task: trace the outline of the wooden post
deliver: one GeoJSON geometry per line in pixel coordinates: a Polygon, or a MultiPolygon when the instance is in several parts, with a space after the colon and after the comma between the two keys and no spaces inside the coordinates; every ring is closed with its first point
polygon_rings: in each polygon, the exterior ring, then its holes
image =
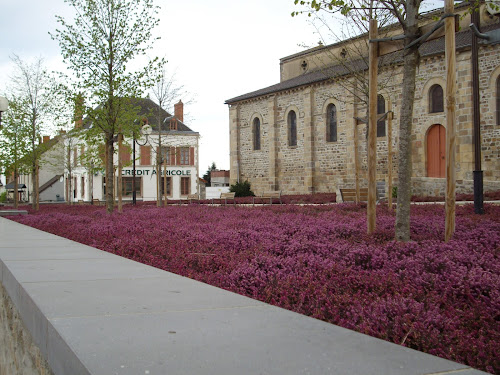
{"type": "MultiPolygon", "coordinates": [[[[456,182],[455,169],[455,142],[456,120],[455,112],[456,92],[456,64],[455,41],[455,17],[447,17],[445,20],[445,52],[447,79],[446,82],[446,181],[446,190],[445,241],[448,242],[451,238],[455,230],[455,186],[456,182]]],[[[454,5],[453,0],[445,0],[445,4],[444,8],[445,14],[454,14],[454,5]]]]}
{"type": "Polygon", "coordinates": [[[358,127],[357,129],[358,122],[357,118],[358,116],[358,112],[357,91],[357,84],[354,88],[353,101],[353,129],[354,135],[353,140],[354,138],[354,153],[355,175],[355,192],[356,190],[355,202],[359,204],[360,198],[360,194],[359,177],[360,173],[359,158],[359,150],[358,127]]]}
{"type": "Polygon", "coordinates": [[[122,165],[122,155],[121,155],[123,150],[122,148],[123,140],[123,136],[120,132],[118,135],[118,173],[118,182],[117,180],[118,188],[118,212],[123,212],[122,197],[122,165]]]}
{"type": "Polygon", "coordinates": [[[392,149],[392,121],[393,117],[392,108],[392,103],[390,99],[388,101],[388,106],[387,129],[387,133],[388,155],[388,171],[387,175],[388,181],[388,206],[390,212],[393,208],[392,205],[392,187],[393,189],[392,180],[392,149]]]}
{"type": "MultiPolygon", "coordinates": [[[[376,140],[377,118],[377,85],[378,63],[378,42],[369,42],[369,49],[369,126],[368,159],[368,193],[367,216],[367,233],[370,234],[374,232],[376,227],[376,140]]],[[[369,31],[369,39],[373,40],[377,38],[377,21],[370,18],[369,31]]]]}
{"type": "MultiPolygon", "coordinates": [[[[165,204],[166,206],[168,201],[167,188],[167,172],[166,155],[165,158],[161,158],[163,159],[163,188],[165,204]]],[[[168,152],[170,152],[169,150],[168,152]]]]}

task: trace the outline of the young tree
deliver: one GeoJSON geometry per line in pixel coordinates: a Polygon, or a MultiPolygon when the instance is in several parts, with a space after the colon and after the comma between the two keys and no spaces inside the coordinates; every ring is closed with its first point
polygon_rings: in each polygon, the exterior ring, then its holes
{"type": "MultiPolygon", "coordinates": [[[[27,169],[26,158],[30,151],[29,140],[30,129],[28,125],[27,116],[24,110],[24,105],[19,98],[10,97],[8,110],[2,119],[2,126],[0,140],[0,164],[4,166],[5,177],[12,173],[14,177],[14,207],[18,208],[18,176],[27,169]]],[[[7,179],[6,183],[10,182],[7,179]]]]}
{"type": "Polygon", "coordinates": [[[104,139],[106,159],[106,207],[110,214],[114,209],[114,166],[113,157],[118,133],[126,134],[132,131],[134,111],[131,99],[141,96],[150,83],[149,77],[154,76],[153,72],[163,66],[164,60],[154,59],[139,70],[133,71],[129,68],[136,58],[144,55],[151,49],[154,41],[152,30],[159,24],[158,9],[151,0],[64,0],[77,12],[73,24],[58,15],[57,20],[62,27],[51,34],[52,38],[58,41],[66,62],[75,75],[74,83],[77,91],[85,95],[86,114],[91,124],[86,134],[87,139],[104,139]]]}
{"type": "Polygon", "coordinates": [[[34,210],[38,210],[39,206],[39,191],[38,174],[40,159],[43,152],[44,148],[40,141],[41,136],[47,121],[56,107],[55,97],[52,94],[52,79],[44,67],[42,58],[38,58],[32,63],[24,62],[18,55],[13,55],[10,59],[14,62],[16,69],[14,74],[11,78],[11,85],[10,89],[17,100],[17,110],[24,113],[23,119],[30,130],[26,135],[29,140],[29,152],[25,156],[29,161],[33,185],[32,206],[34,210]]]}
{"type": "MultiPolygon", "coordinates": [[[[403,69],[402,98],[399,125],[399,158],[397,208],[395,229],[396,239],[400,241],[410,241],[410,214],[411,180],[412,163],[411,158],[411,139],[413,116],[413,109],[415,93],[416,70],[418,65],[420,56],[418,48],[426,40],[420,38],[421,34],[418,22],[422,0],[375,0],[370,3],[370,8],[389,12],[400,27],[402,31],[404,47],[403,54],[403,69]]],[[[311,12],[321,12],[340,13],[344,15],[354,12],[358,12],[366,10],[366,5],[356,0],[314,0],[310,1],[294,0],[295,4],[305,5],[310,8],[311,12]]]]}

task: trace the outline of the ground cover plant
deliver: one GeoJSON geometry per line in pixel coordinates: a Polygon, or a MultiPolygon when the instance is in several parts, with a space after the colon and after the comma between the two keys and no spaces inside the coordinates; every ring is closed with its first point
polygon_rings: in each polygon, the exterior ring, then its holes
{"type": "Polygon", "coordinates": [[[351,329],[493,373],[500,374],[500,206],[485,204],[485,215],[474,215],[473,205],[457,206],[456,233],[450,242],[444,244],[444,208],[438,204],[412,206],[411,227],[412,243],[398,243],[394,241],[394,214],[382,206],[377,207],[377,232],[367,237],[365,208],[354,203],[318,206],[277,205],[260,207],[220,207],[205,205],[188,205],[157,208],[151,205],[125,206],[124,213],[108,215],[103,207],[54,205],[41,207],[40,212],[12,218],[20,222],[132,259],[351,329]]]}

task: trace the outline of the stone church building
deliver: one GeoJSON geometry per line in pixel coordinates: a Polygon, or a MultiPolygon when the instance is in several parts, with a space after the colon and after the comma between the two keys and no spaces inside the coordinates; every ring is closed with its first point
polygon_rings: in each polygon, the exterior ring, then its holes
{"type": "MultiPolygon", "coordinates": [[[[367,35],[362,35],[331,45],[317,47],[280,59],[281,76],[278,84],[245,94],[225,101],[229,106],[231,183],[248,180],[256,194],[271,190],[281,190],[283,194],[303,194],[325,192],[336,192],[341,188],[354,188],[357,174],[361,188],[367,185],[367,143],[366,110],[367,62],[367,35]]],[[[413,194],[424,196],[445,195],[445,143],[446,139],[445,92],[444,27],[433,34],[420,48],[420,61],[417,70],[412,137],[412,178],[413,194]]],[[[389,164],[392,164],[393,184],[397,186],[399,120],[402,94],[402,45],[395,42],[380,44],[378,102],[378,113],[382,114],[392,111],[392,129],[388,129],[390,112],[377,123],[377,184],[379,197],[387,194],[389,164]],[[388,141],[392,147],[390,162],[388,141]]],[[[456,47],[457,84],[456,111],[457,120],[456,141],[456,193],[473,193],[474,156],[471,47],[470,15],[466,13],[468,5],[456,5],[456,12],[465,15],[457,18],[456,47]]],[[[500,190],[500,44],[479,44],[479,68],[481,123],[481,149],[484,191],[500,190]]],[[[500,29],[500,16],[482,6],[481,12],[481,32],[500,29]]],[[[423,32],[431,28],[442,11],[436,11],[423,18],[422,25],[423,32]]],[[[399,35],[401,31],[395,25],[379,29],[379,37],[399,35]]]]}

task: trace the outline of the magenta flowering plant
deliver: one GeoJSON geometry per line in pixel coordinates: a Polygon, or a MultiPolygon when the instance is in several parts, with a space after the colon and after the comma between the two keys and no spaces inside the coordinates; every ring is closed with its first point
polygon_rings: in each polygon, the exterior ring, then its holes
{"type": "Polygon", "coordinates": [[[318,206],[278,205],[259,207],[188,205],[157,208],[152,205],[126,206],[123,214],[108,215],[103,207],[83,206],[42,206],[39,212],[13,218],[20,222],[113,253],[351,329],[493,373],[500,373],[500,206],[485,205],[485,215],[474,215],[472,205],[456,207],[456,231],[452,240],[444,244],[444,207],[440,205],[420,205],[411,207],[411,243],[394,242],[394,213],[383,206],[377,207],[377,230],[371,237],[366,234],[366,210],[362,205],[337,204],[318,206]]]}

